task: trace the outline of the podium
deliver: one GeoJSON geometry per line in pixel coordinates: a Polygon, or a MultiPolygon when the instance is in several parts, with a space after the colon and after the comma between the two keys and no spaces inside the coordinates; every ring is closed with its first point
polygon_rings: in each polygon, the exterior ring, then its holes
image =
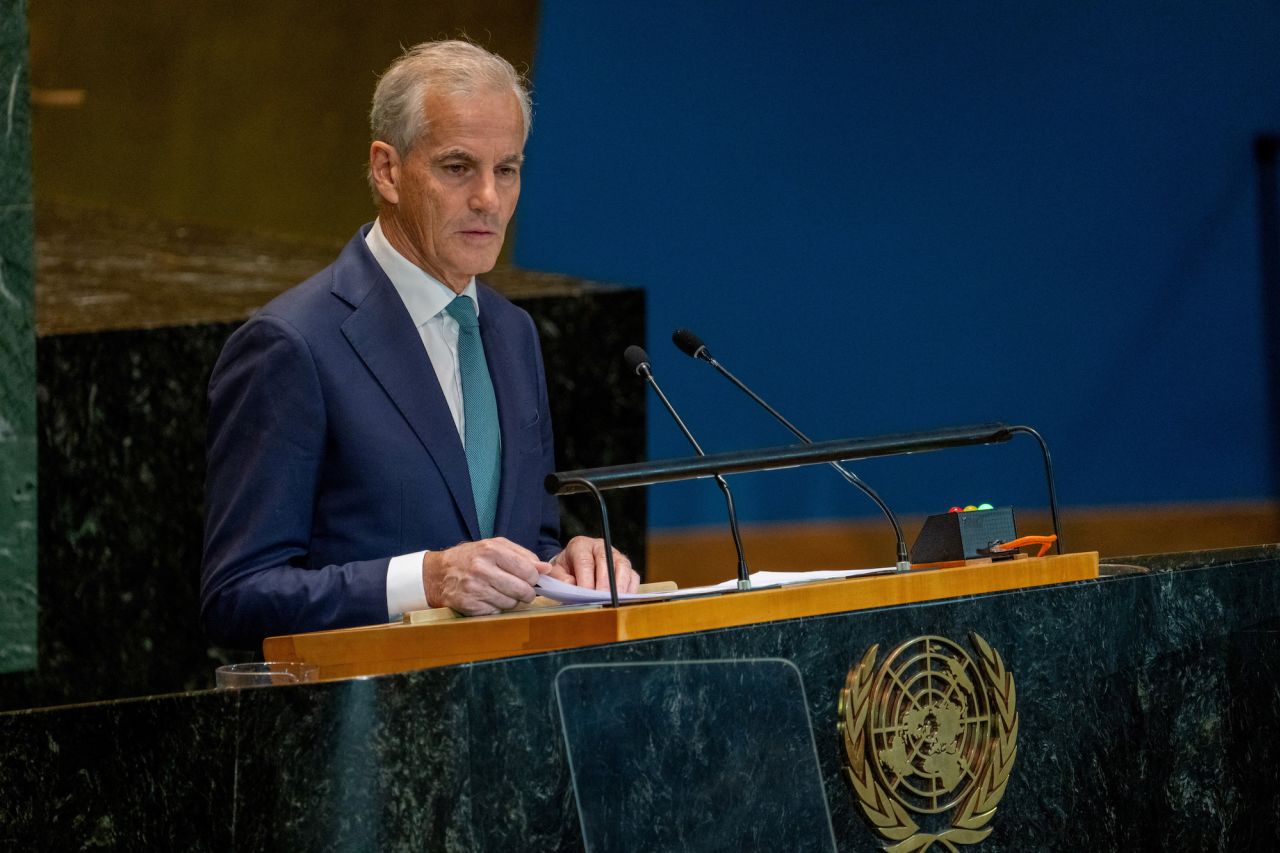
{"type": "Polygon", "coordinates": [[[915,603],[1093,579],[1098,577],[1098,553],[1088,552],[908,572],[864,576],[694,598],[629,604],[619,607],[547,607],[490,616],[470,617],[420,624],[406,622],[267,638],[263,648],[265,659],[297,661],[318,665],[321,680],[382,674],[605,644],[915,603]]]}
{"type": "Polygon", "coordinates": [[[279,639],[312,656],[340,637],[349,649],[325,651],[329,682],[234,691],[215,690],[1,715],[0,823],[11,846],[40,849],[82,846],[87,828],[108,826],[117,846],[209,849],[419,849],[556,851],[638,849],[648,837],[662,850],[673,825],[688,838],[708,811],[737,838],[793,822],[809,828],[807,849],[827,849],[824,807],[838,850],[883,848],[846,776],[847,749],[838,727],[849,674],[875,646],[883,653],[933,637],[961,646],[975,633],[999,654],[1017,688],[1018,753],[981,850],[1274,850],[1280,774],[1280,655],[1280,546],[1259,546],[1226,551],[1126,557],[1095,567],[1091,555],[884,576],[654,604],[374,628],[279,639]],[[457,631],[506,636],[453,665],[431,664],[432,646],[445,658],[457,631]],[[625,809],[599,793],[611,773],[627,785],[625,809]],[[666,804],[703,804],[672,825],[666,804]],[[379,668],[412,670],[357,679],[340,675],[379,668]],[[696,788],[685,769],[696,765],[707,772],[696,788]],[[593,619],[603,624],[594,634],[573,633],[593,619]],[[766,810],[783,799],[792,804],[777,814],[766,810]],[[383,656],[365,638],[382,636],[383,656]]]}

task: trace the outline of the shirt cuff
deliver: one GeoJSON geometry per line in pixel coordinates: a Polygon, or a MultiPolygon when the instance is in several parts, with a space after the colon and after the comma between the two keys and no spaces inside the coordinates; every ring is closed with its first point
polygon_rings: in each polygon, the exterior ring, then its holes
{"type": "Polygon", "coordinates": [[[392,557],[388,562],[386,593],[389,620],[397,620],[405,613],[428,608],[422,574],[423,557],[428,551],[424,551],[392,557]]]}

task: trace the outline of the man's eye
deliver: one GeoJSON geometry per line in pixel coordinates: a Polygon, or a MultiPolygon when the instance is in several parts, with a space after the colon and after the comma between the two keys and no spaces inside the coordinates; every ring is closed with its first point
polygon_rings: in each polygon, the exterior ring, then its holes
{"type": "Polygon", "coordinates": [[[460,175],[465,174],[467,168],[465,164],[457,163],[450,164],[446,164],[444,168],[447,173],[453,175],[460,175]]]}
{"type": "Polygon", "coordinates": [[[498,176],[506,178],[513,178],[519,175],[519,170],[515,167],[509,166],[498,167],[498,176]]]}

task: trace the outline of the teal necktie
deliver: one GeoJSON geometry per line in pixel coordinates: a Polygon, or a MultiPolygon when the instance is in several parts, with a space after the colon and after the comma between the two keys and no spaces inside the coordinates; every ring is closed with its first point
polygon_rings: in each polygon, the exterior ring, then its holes
{"type": "Polygon", "coordinates": [[[458,296],[445,309],[459,325],[458,354],[463,394],[464,428],[464,445],[482,539],[493,536],[500,479],[501,440],[496,400],[481,339],[476,309],[470,297],[458,296]]]}

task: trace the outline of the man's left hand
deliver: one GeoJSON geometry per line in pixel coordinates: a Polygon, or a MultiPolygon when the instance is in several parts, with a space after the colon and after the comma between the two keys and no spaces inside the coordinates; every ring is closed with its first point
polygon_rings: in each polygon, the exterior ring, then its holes
{"type": "MultiPolygon", "coordinates": [[[[572,538],[563,551],[549,562],[556,570],[550,573],[553,577],[587,588],[608,591],[609,585],[604,542],[600,539],[579,536],[572,538]]],[[[613,554],[617,590],[620,594],[635,592],[639,584],[639,579],[628,558],[615,548],[613,554]]]]}

